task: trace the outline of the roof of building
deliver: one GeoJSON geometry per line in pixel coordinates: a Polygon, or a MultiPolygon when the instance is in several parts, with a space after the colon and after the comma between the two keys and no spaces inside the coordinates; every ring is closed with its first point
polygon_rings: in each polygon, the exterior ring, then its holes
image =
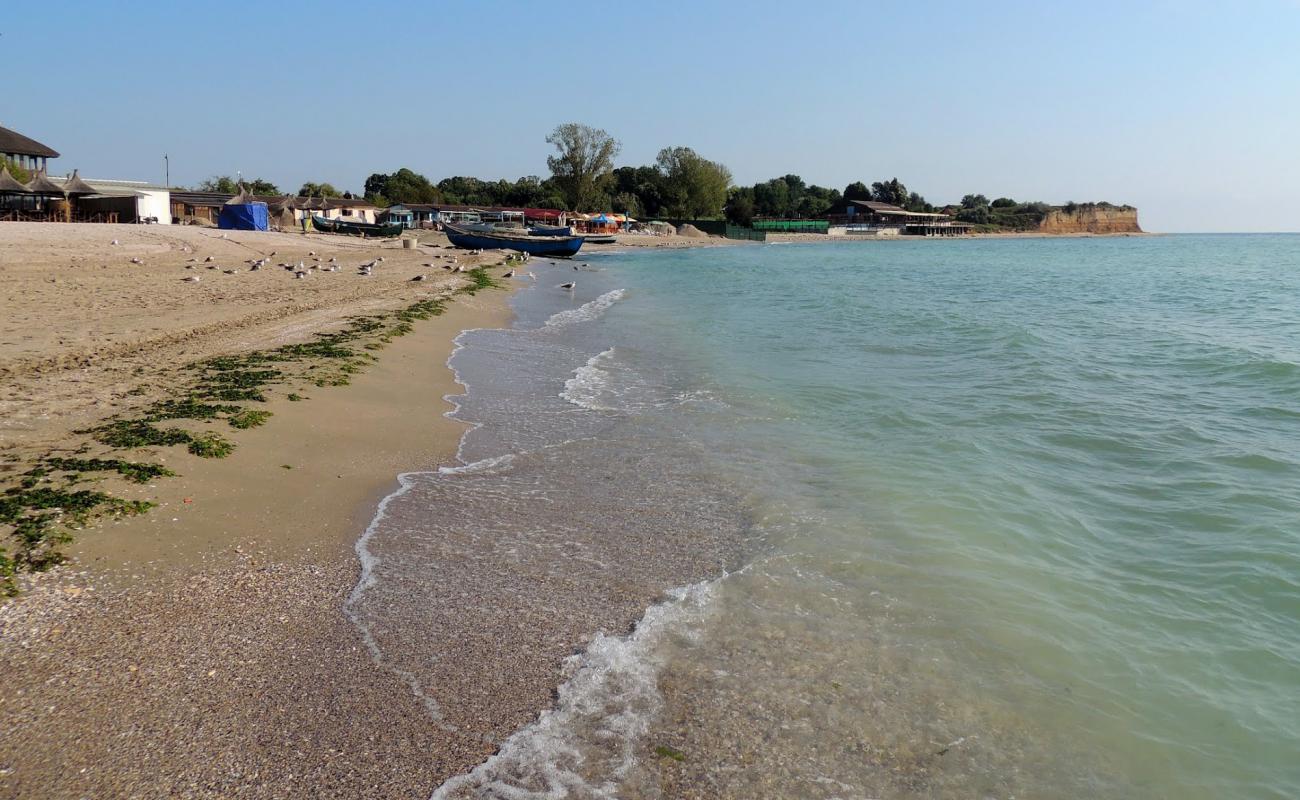
{"type": "Polygon", "coordinates": [[[60,154],[51,148],[26,136],[4,127],[0,127],[0,153],[17,154],[50,158],[57,158],[60,154]]]}
{"type": "Polygon", "coordinates": [[[940,213],[920,212],[909,211],[898,206],[877,201],[855,200],[847,201],[854,205],[865,208],[877,214],[899,216],[938,217],[946,217],[950,215],[940,213]]]}
{"type": "Polygon", "coordinates": [[[78,173],[75,169],[72,174],[65,182],[64,191],[71,195],[90,195],[99,193],[99,190],[87,184],[84,180],[80,178],[78,173]]]}
{"type": "Polygon", "coordinates": [[[233,195],[228,193],[171,191],[171,202],[198,207],[219,207],[225,204],[233,195]]]}
{"type": "Polygon", "coordinates": [[[28,188],[12,176],[9,172],[6,165],[0,164],[0,193],[29,193],[28,188]]]}
{"type": "Polygon", "coordinates": [[[27,185],[29,191],[36,194],[51,195],[63,195],[65,191],[63,186],[51,180],[43,169],[36,172],[27,185]]]}

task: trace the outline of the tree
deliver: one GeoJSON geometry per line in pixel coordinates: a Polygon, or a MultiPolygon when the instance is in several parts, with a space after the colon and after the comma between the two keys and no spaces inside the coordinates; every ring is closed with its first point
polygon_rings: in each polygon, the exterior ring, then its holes
{"type": "Polygon", "coordinates": [[[860,181],[857,181],[850,184],[844,189],[843,196],[843,201],[870,201],[873,197],[872,191],[867,185],[860,181]]]}
{"type": "Polygon", "coordinates": [[[1010,198],[1002,197],[995,200],[990,204],[991,208],[1014,208],[1017,204],[1017,202],[1010,198]]]}
{"type": "Polygon", "coordinates": [[[876,201],[902,207],[908,202],[909,194],[905,186],[896,177],[886,182],[876,182],[872,184],[872,195],[876,201]]]}
{"type": "Polygon", "coordinates": [[[755,207],[752,188],[734,189],[724,211],[728,220],[734,224],[744,227],[748,227],[752,224],[755,214],[755,207]]]}
{"type": "Polygon", "coordinates": [[[321,183],[307,182],[302,185],[298,191],[297,196],[302,197],[339,197],[343,194],[329,183],[321,183]]]}
{"type": "Polygon", "coordinates": [[[577,123],[568,123],[557,126],[545,141],[556,148],[557,155],[548,157],[547,163],[558,189],[573,210],[594,209],[593,203],[603,194],[613,169],[613,160],[621,150],[621,144],[605,131],[577,123]]]}
{"type": "Polygon", "coordinates": [[[671,195],[670,210],[677,216],[691,218],[712,218],[718,216],[723,210],[731,180],[731,174],[724,165],[703,158],[688,147],[669,147],[660,151],[656,160],[656,166],[664,177],[664,183],[671,195]]]}
{"type": "MultiPolygon", "coordinates": [[[[199,191],[215,191],[222,194],[239,194],[239,183],[229,176],[213,176],[206,181],[199,183],[199,191]]],[[[279,194],[279,188],[270,181],[264,181],[259,178],[255,178],[243,182],[244,189],[248,190],[248,194],[273,195],[279,194]]]]}
{"type": "MultiPolygon", "coordinates": [[[[215,176],[200,183],[198,189],[200,191],[230,194],[237,194],[240,190],[240,184],[233,178],[229,176],[215,176]]],[[[281,194],[278,188],[274,183],[261,179],[245,179],[242,183],[243,187],[251,194],[268,196],[281,194]]]]}
{"type": "Polygon", "coordinates": [[[439,190],[426,177],[407,168],[402,168],[391,174],[372,174],[365,182],[366,197],[379,206],[379,200],[384,200],[386,204],[423,203],[435,203],[441,200],[439,190]]]}
{"type": "Polygon", "coordinates": [[[960,202],[963,209],[974,209],[988,206],[989,202],[987,197],[981,194],[968,194],[963,196],[960,202]]]}
{"type": "Polygon", "coordinates": [[[6,168],[12,177],[21,183],[27,183],[31,177],[29,171],[20,166],[12,160],[4,157],[0,157],[0,163],[6,168]]]}

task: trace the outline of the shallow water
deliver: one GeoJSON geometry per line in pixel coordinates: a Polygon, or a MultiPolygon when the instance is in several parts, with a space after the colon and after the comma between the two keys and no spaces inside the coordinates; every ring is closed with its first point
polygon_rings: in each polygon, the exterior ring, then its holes
{"type": "MultiPolygon", "coordinates": [[[[573,297],[555,285],[576,276],[569,265],[533,264],[539,280],[518,294],[516,331],[467,333],[453,363],[471,387],[458,416],[482,425],[465,439],[464,463],[515,455],[489,464],[495,523],[464,543],[484,561],[583,571],[583,557],[605,558],[590,576],[625,570],[656,586],[688,572],[702,573],[651,609],[632,636],[610,629],[568,660],[555,710],[515,733],[491,762],[438,790],[437,797],[1300,797],[1300,236],[1175,236],[1154,238],[870,243],[747,247],[589,257],[573,297]],[[597,525],[607,541],[636,540],[636,549],[565,551],[555,531],[597,525]],[[694,564],[680,549],[697,539],[710,555],[694,564]],[[564,497],[562,513],[538,500],[564,497]],[[671,520],[647,516],[667,503],[671,520]]],[[[374,534],[394,575],[377,575],[376,599],[386,586],[419,587],[419,542],[474,528],[485,508],[447,491],[411,497],[406,529],[374,534]]],[[[383,628],[383,603],[370,616],[383,628]]]]}

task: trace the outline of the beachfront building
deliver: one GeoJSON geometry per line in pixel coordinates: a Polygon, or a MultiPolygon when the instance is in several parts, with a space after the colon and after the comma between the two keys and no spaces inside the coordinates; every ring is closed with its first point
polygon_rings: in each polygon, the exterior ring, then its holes
{"type": "Polygon", "coordinates": [[[26,184],[17,181],[5,168],[0,170],[0,220],[12,221],[133,223],[170,223],[169,194],[167,188],[136,181],[82,179],[76,171],[64,179],[51,178],[42,170],[37,170],[26,184]]]}
{"type": "Polygon", "coordinates": [[[402,204],[398,204],[389,207],[379,212],[377,216],[377,221],[381,224],[399,224],[408,229],[416,227],[416,216],[415,211],[402,204]]]}
{"type": "Polygon", "coordinates": [[[59,157],[59,153],[46,145],[8,128],[0,127],[0,155],[29,171],[47,170],[47,159],[59,157]]]}
{"type": "Polygon", "coordinates": [[[909,211],[898,206],[875,201],[849,200],[844,206],[828,216],[828,234],[833,235],[870,235],[879,236],[902,235],[943,236],[963,235],[970,232],[969,224],[954,221],[950,214],[909,211]]]}

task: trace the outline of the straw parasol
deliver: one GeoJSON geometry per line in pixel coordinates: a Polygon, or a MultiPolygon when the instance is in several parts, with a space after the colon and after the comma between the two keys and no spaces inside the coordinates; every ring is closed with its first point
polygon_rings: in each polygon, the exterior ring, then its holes
{"type": "Polygon", "coordinates": [[[6,165],[0,164],[0,194],[29,194],[31,193],[27,186],[15,179],[9,172],[6,165]]]}
{"type": "Polygon", "coordinates": [[[68,196],[81,195],[89,195],[98,194],[99,192],[86,183],[80,178],[77,170],[75,170],[67,180],[64,187],[64,191],[68,196]]]}
{"type": "Polygon", "coordinates": [[[64,187],[54,182],[47,176],[46,171],[43,169],[37,172],[27,186],[28,191],[35,194],[58,197],[62,197],[66,194],[64,187]]]}

